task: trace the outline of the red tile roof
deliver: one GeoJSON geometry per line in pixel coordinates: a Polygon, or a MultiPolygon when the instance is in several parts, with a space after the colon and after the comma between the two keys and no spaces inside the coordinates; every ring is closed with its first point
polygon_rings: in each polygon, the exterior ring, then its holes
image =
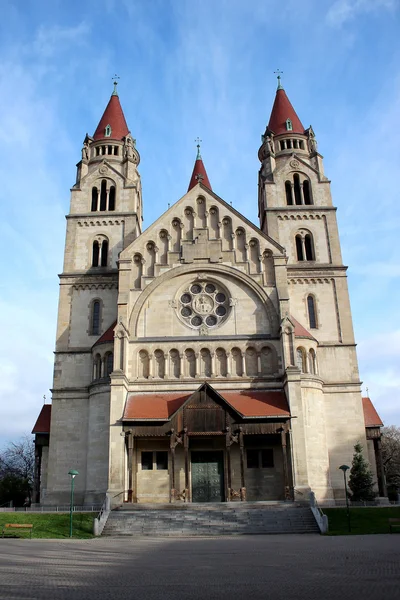
{"type": "Polygon", "coordinates": [[[150,393],[134,394],[129,397],[126,403],[123,419],[157,419],[168,420],[172,414],[178,410],[182,405],[192,394],[192,392],[182,392],[172,393],[167,392],[163,393],[150,393]]]}
{"type": "Polygon", "coordinates": [[[33,434],[42,433],[50,433],[51,410],[52,406],[51,404],[45,404],[43,406],[32,431],[33,434]]]}
{"type": "Polygon", "coordinates": [[[365,427],[380,427],[384,425],[369,397],[363,397],[362,399],[364,415],[365,427]]]}
{"type": "Polygon", "coordinates": [[[290,416],[290,412],[286,397],[283,392],[275,391],[250,390],[234,391],[224,391],[218,392],[235,410],[245,417],[249,418],[254,417],[275,417],[290,416]]]}
{"type": "Polygon", "coordinates": [[[288,98],[284,89],[280,88],[277,91],[268,126],[268,129],[277,135],[288,133],[286,126],[286,120],[289,119],[292,121],[292,128],[291,133],[297,133],[304,134],[304,128],[301,122],[288,98]]]}
{"type": "Polygon", "coordinates": [[[189,185],[188,190],[189,191],[196,186],[200,182],[208,188],[212,190],[211,184],[210,183],[201,157],[198,156],[196,159],[193,170],[189,185]],[[200,175],[200,180],[199,178],[200,175]]]}
{"type": "MultiPolygon", "coordinates": [[[[257,390],[229,391],[217,391],[233,409],[245,417],[275,417],[290,416],[289,408],[284,392],[279,392],[261,391],[257,390]]],[[[128,399],[125,408],[123,418],[140,420],[144,419],[153,420],[168,420],[184,403],[194,392],[190,392],[172,393],[167,392],[163,393],[151,393],[133,394],[128,399]]]]}
{"type": "Polygon", "coordinates": [[[306,338],[312,339],[315,340],[314,336],[304,327],[297,321],[294,317],[290,316],[290,320],[291,320],[295,327],[294,331],[295,335],[295,337],[306,338]]]}
{"type": "Polygon", "coordinates": [[[118,95],[113,94],[110,99],[96,130],[93,137],[95,141],[103,139],[114,139],[121,140],[130,133],[125,118],[119,99],[118,95]],[[109,138],[105,138],[105,129],[108,124],[111,128],[111,134],[109,138]]]}
{"type": "Polygon", "coordinates": [[[114,323],[102,334],[102,336],[92,345],[95,346],[99,344],[107,342],[114,342],[114,330],[117,323],[117,321],[112,322],[114,323]]]}

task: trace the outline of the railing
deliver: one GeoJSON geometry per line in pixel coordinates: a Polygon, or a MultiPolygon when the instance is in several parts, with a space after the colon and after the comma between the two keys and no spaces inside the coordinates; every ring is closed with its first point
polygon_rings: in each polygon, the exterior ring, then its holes
{"type": "Polygon", "coordinates": [[[316,500],[314,492],[311,491],[309,497],[311,511],[312,511],[321,533],[328,533],[328,517],[324,514],[322,510],[319,506],[316,500]]]}
{"type": "Polygon", "coordinates": [[[98,516],[94,519],[93,526],[93,534],[96,536],[100,536],[103,530],[106,523],[111,510],[111,504],[110,497],[106,495],[103,504],[100,509],[98,516]]]}
{"type": "MultiPolygon", "coordinates": [[[[26,507],[18,507],[0,508],[0,512],[27,512],[32,513],[36,512],[43,513],[66,512],[70,512],[70,504],[64,505],[50,506],[42,505],[26,507]]],[[[98,512],[102,506],[99,504],[93,504],[89,505],[73,505],[73,512],[98,512]]]]}

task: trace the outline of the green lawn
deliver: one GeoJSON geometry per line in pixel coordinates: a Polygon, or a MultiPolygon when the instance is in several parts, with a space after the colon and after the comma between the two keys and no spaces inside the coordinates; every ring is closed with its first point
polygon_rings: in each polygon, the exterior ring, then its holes
{"type": "MultiPolygon", "coordinates": [[[[366,534],[389,533],[389,527],[388,518],[400,518],[400,506],[392,507],[387,507],[377,508],[373,507],[359,508],[350,508],[351,530],[351,534],[366,534]]],[[[346,508],[327,508],[322,511],[328,516],[329,524],[329,528],[328,535],[349,535],[347,519],[346,508]]],[[[393,535],[400,535],[400,527],[399,527],[393,535]]]]}
{"type": "MultiPolygon", "coordinates": [[[[7,523],[33,524],[32,538],[65,538],[69,537],[69,513],[55,513],[57,514],[14,512],[8,513],[0,513],[0,535],[2,535],[3,525],[7,523]]],[[[93,538],[93,520],[97,513],[73,513],[73,538],[93,538]]],[[[8,531],[5,535],[25,537],[29,537],[29,530],[16,530],[8,531]]]]}

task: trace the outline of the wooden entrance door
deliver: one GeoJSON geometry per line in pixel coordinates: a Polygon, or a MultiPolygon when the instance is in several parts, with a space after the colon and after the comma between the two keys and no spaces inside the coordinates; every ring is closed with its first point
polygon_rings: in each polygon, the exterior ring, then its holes
{"type": "Polygon", "coordinates": [[[224,484],[223,461],[223,451],[192,451],[191,456],[192,478],[192,502],[220,502],[224,501],[224,484]]]}

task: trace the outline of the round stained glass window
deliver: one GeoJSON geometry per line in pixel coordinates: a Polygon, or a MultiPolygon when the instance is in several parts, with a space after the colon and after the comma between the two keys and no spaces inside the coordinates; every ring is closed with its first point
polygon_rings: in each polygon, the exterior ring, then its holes
{"type": "Polygon", "coordinates": [[[202,319],[201,317],[196,315],[191,320],[191,324],[196,327],[200,326],[202,323],[202,319]]]}
{"type": "Polygon", "coordinates": [[[215,316],[211,315],[206,318],[206,325],[208,325],[210,327],[215,326],[217,322],[217,318],[215,316]]]}
{"type": "Polygon", "coordinates": [[[186,288],[181,289],[178,296],[176,309],[178,318],[188,327],[197,329],[208,328],[215,328],[222,324],[230,314],[231,309],[229,304],[229,294],[225,287],[218,282],[213,282],[206,279],[202,280],[198,279],[196,282],[188,284],[186,288]]]}

